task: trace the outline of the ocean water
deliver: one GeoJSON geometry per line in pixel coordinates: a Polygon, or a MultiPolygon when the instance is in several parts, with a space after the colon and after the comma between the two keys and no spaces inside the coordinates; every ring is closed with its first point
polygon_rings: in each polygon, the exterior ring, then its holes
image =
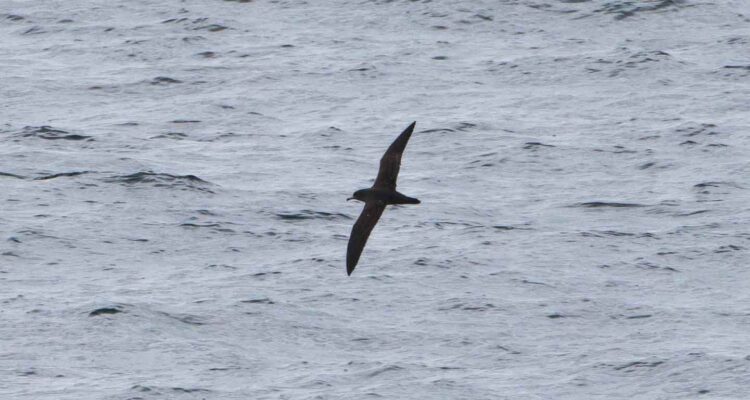
{"type": "Polygon", "coordinates": [[[249,1],[3,0],[0,9],[0,399],[747,399],[750,376],[750,2],[739,0],[249,1]],[[382,152],[403,128],[416,119],[418,125],[404,155],[398,190],[423,201],[419,206],[388,207],[373,233],[354,274],[347,278],[344,261],[348,235],[362,205],[344,199],[373,182],[382,152]]]}

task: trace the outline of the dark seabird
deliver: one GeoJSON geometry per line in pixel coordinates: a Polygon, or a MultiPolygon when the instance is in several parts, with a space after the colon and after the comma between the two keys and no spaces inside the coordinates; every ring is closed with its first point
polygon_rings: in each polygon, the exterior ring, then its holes
{"type": "Polygon", "coordinates": [[[355,199],[365,203],[363,210],[352,229],[347,249],[347,272],[349,276],[355,268],[370,234],[387,205],[400,204],[420,204],[418,199],[409,197],[396,191],[396,183],[400,167],[402,154],[417,122],[412,122],[396,139],[389,147],[381,159],[379,171],[372,188],[357,190],[349,200],[355,199]]]}

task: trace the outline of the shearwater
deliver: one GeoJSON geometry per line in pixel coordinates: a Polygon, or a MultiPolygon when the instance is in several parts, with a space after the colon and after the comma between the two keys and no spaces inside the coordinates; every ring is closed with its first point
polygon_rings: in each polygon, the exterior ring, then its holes
{"type": "Polygon", "coordinates": [[[413,122],[401,133],[389,147],[380,160],[379,172],[374,183],[371,188],[357,190],[349,200],[354,199],[364,202],[364,207],[359,217],[353,226],[348,243],[346,260],[347,274],[351,275],[357,264],[370,234],[387,205],[404,204],[420,204],[419,200],[405,195],[396,191],[396,184],[403,152],[417,122],[413,122]]]}

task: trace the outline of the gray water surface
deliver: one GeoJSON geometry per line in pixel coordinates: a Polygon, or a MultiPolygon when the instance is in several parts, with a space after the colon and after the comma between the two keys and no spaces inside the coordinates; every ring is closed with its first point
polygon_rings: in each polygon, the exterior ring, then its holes
{"type": "Polygon", "coordinates": [[[312,1],[36,1],[4,0],[0,6],[0,398],[4,399],[746,399],[750,380],[750,112],[750,2],[735,0],[312,1]],[[344,199],[373,181],[381,154],[401,130],[416,119],[418,125],[404,156],[398,190],[422,200],[422,205],[388,208],[373,233],[353,277],[346,277],[344,258],[348,234],[362,206],[344,199]]]}

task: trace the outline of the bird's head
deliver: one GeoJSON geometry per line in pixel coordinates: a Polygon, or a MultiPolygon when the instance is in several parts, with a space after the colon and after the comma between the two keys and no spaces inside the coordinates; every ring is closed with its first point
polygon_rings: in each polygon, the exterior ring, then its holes
{"type": "Polygon", "coordinates": [[[353,193],[352,197],[348,198],[347,201],[354,199],[359,201],[366,202],[367,196],[368,192],[369,193],[370,189],[361,189],[353,193]]]}

